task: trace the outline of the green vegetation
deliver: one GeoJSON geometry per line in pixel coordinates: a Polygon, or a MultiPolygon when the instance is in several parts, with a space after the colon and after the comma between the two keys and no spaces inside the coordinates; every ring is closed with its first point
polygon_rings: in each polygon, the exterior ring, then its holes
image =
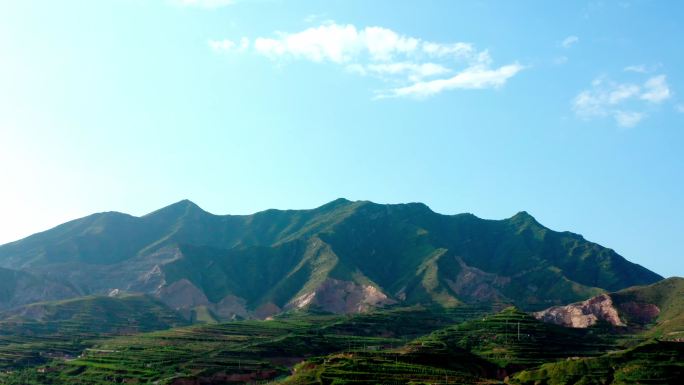
{"type": "Polygon", "coordinates": [[[571,358],[555,363],[546,364],[537,369],[522,372],[515,375],[510,379],[509,383],[519,385],[527,384],[542,385],[582,384],[590,385],[611,384],[617,385],[638,384],[680,384],[684,374],[684,344],[676,342],[656,341],[650,341],[633,348],[623,351],[594,358],[575,359],[571,358]]]}
{"type": "Polygon", "coordinates": [[[514,308],[440,329],[426,336],[418,338],[399,348],[379,351],[360,351],[346,352],[309,360],[297,366],[293,376],[283,382],[290,385],[327,384],[384,384],[388,383],[405,384],[426,383],[451,384],[474,383],[499,383],[505,374],[573,356],[598,356],[615,347],[613,338],[594,334],[595,330],[570,329],[543,323],[514,308]]]}
{"type": "Polygon", "coordinates": [[[13,372],[0,375],[1,384],[101,384],[128,383],[169,385],[192,384],[282,383],[287,385],[340,384],[499,384],[505,380],[513,384],[552,384],[579,383],[586,384],[673,383],[682,371],[682,343],[650,340],[635,347],[631,337],[606,325],[585,329],[571,329],[544,323],[513,307],[492,314],[489,307],[418,308],[392,308],[365,314],[343,316],[320,312],[289,312],[269,321],[242,321],[188,326],[161,331],[115,337],[91,344],[76,358],[54,356],[43,366],[20,369],[12,367],[13,372]]]}
{"type": "Polygon", "coordinates": [[[527,314],[514,308],[510,308],[496,314],[486,316],[482,319],[471,320],[454,326],[439,330],[425,337],[417,339],[406,347],[413,352],[421,352],[429,356],[442,354],[448,357],[450,351],[455,348],[467,350],[503,368],[517,370],[570,356],[594,356],[613,348],[613,341],[606,336],[596,335],[592,329],[571,329],[541,322],[527,314]]]}
{"type": "Polygon", "coordinates": [[[621,316],[628,325],[635,326],[648,329],[647,337],[656,337],[660,339],[684,341],[684,278],[674,277],[646,286],[639,286],[626,289],[610,295],[617,307],[621,316]]]}
{"type": "MultiPolygon", "coordinates": [[[[418,203],[390,205],[340,199],[311,210],[270,210],[246,216],[212,215],[186,200],[141,217],[115,213],[100,213],[66,223],[48,231],[0,247],[0,266],[62,279],[77,292],[103,294],[115,287],[154,294],[161,285],[160,299],[187,312],[196,309],[198,319],[209,321],[254,316],[263,305],[275,312],[291,307],[293,302],[320,289],[332,280],[352,285],[348,290],[358,292],[369,286],[403,305],[436,304],[447,307],[461,304],[497,301],[511,303],[525,310],[535,310],[584,299],[605,291],[658,281],[661,277],[576,234],[548,230],[525,211],[505,220],[483,220],[470,214],[441,215],[418,203]]],[[[321,302],[316,304],[336,313],[356,309],[361,305],[321,302]]],[[[64,297],[75,295],[63,292],[64,297]]]]}
{"type": "Polygon", "coordinates": [[[268,211],[246,216],[214,216],[186,200],[139,218],[117,213],[94,214],[0,248],[0,275],[0,309],[9,309],[0,314],[0,384],[66,384],[99,385],[121,383],[169,385],[261,383],[308,384],[437,384],[481,383],[550,384],[671,383],[681,375],[684,334],[684,279],[672,279],[611,293],[605,306],[591,311],[617,310],[628,328],[600,323],[588,329],[570,329],[540,322],[524,312],[576,301],[636,284],[657,282],[661,277],[578,235],[551,231],[523,212],[504,220],[484,220],[469,214],[439,215],[423,204],[381,205],[340,199],[313,210],[268,211]],[[34,303],[41,299],[69,298],[87,293],[118,293],[117,287],[146,295],[92,296],[34,303]],[[391,305],[378,310],[374,305],[391,305]]]}
{"type": "Polygon", "coordinates": [[[452,309],[429,309],[420,307],[389,309],[363,315],[346,316],[318,313],[293,312],[271,321],[244,321],[206,325],[201,325],[108,339],[85,351],[81,357],[71,360],[54,360],[40,373],[34,368],[19,371],[5,377],[4,381],[27,381],[26,378],[36,378],[37,383],[54,384],[108,384],[125,380],[130,382],[167,384],[182,378],[202,378],[208,381],[240,383],[249,380],[270,379],[289,375],[291,366],[306,358],[335,352],[398,347],[413,338],[441,327],[484,315],[490,308],[468,306],[452,309]]]}
{"type": "Polygon", "coordinates": [[[466,352],[452,356],[453,364],[448,368],[418,363],[412,357],[395,352],[345,352],[310,360],[296,366],[294,370],[294,375],[284,380],[281,384],[288,385],[296,385],[333,384],[337,385],[348,384],[475,384],[500,383],[495,379],[487,378],[487,375],[494,375],[493,366],[473,355],[466,352]]]}
{"type": "Polygon", "coordinates": [[[165,329],[176,326],[187,324],[183,319],[155,300],[143,295],[128,295],[119,297],[88,297],[54,302],[38,303],[1,314],[0,329],[0,370],[8,370],[45,363],[54,358],[68,359],[77,356],[86,348],[92,346],[99,340],[115,336],[165,329]]]}

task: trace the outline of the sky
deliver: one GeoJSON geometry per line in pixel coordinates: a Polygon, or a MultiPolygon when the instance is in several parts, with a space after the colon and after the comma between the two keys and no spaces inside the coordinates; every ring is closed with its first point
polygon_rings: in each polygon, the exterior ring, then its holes
{"type": "Polygon", "coordinates": [[[139,215],[186,198],[215,214],[246,214],[270,208],[288,209],[313,208],[339,197],[383,203],[423,202],[440,214],[469,212],[484,218],[503,219],[525,209],[552,230],[577,232],[662,275],[684,277],[684,254],[680,248],[684,225],[684,55],[680,40],[684,33],[684,3],[671,1],[441,1],[97,0],[0,0],[0,243],[10,242],[93,212],[118,211],[139,215]]]}

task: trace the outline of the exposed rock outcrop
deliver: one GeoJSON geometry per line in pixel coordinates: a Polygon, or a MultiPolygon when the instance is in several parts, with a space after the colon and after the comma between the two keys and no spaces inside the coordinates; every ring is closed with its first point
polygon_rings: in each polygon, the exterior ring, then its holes
{"type": "Polygon", "coordinates": [[[503,300],[504,297],[499,290],[511,281],[510,277],[504,277],[494,274],[485,272],[477,268],[467,265],[460,257],[454,257],[460,268],[458,275],[453,280],[445,279],[450,289],[461,298],[474,302],[503,300]]]}
{"type": "Polygon", "coordinates": [[[633,322],[640,324],[646,324],[654,320],[660,313],[660,309],[655,304],[641,303],[633,301],[629,301],[618,305],[620,313],[628,317],[633,322]]]}
{"type": "Polygon", "coordinates": [[[369,284],[361,284],[350,281],[339,280],[331,278],[327,278],[324,282],[313,291],[301,295],[297,297],[288,304],[285,308],[302,308],[311,305],[319,307],[323,310],[335,313],[341,314],[365,312],[375,307],[397,303],[374,286],[369,284]]]}
{"type": "Polygon", "coordinates": [[[281,312],[282,310],[280,307],[273,303],[269,302],[262,305],[255,309],[254,316],[259,319],[267,319],[281,312]]]}
{"type": "Polygon", "coordinates": [[[167,286],[161,287],[157,293],[157,297],[169,307],[176,310],[190,309],[196,307],[196,306],[209,305],[209,301],[203,292],[186,279],[181,279],[167,286]]]}
{"type": "Polygon", "coordinates": [[[563,306],[557,306],[538,312],[532,313],[536,318],[546,322],[553,323],[567,327],[582,328],[586,328],[595,324],[600,320],[605,321],[615,326],[626,326],[621,320],[617,310],[613,304],[612,298],[607,294],[603,294],[585,301],[563,306]]]}

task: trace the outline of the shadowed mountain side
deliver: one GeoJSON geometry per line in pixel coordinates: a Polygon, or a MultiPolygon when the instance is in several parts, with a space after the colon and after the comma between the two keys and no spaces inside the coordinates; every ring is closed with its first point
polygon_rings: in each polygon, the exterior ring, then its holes
{"type": "Polygon", "coordinates": [[[79,291],[69,284],[61,281],[48,279],[46,277],[33,274],[26,272],[0,268],[0,310],[6,309],[29,303],[41,301],[52,300],[74,297],[81,295],[79,291]]]}

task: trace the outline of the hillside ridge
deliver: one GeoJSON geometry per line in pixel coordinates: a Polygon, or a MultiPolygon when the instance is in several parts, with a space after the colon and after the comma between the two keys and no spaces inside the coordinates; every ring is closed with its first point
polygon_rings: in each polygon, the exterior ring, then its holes
{"type": "Polygon", "coordinates": [[[436,213],[423,203],[384,204],[340,198],[315,208],[303,210],[267,210],[248,215],[214,215],[185,199],[139,217],[115,212],[99,213],[65,223],[52,229],[0,247],[0,266],[67,282],[82,294],[105,294],[113,290],[149,293],[190,318],[199,312],[212,319],[263,318],[294,308],[316,306],[331,312],[354,312],[391,304],[434,304],[449,307],[465,303],[506,302],[528,310],[535,310],[585,299],[606,292],[659,281],[662,277],[577,234],[550,230],[524,211],[502,220],[482,219],[472,214],[447,215],[436,213]]]}

